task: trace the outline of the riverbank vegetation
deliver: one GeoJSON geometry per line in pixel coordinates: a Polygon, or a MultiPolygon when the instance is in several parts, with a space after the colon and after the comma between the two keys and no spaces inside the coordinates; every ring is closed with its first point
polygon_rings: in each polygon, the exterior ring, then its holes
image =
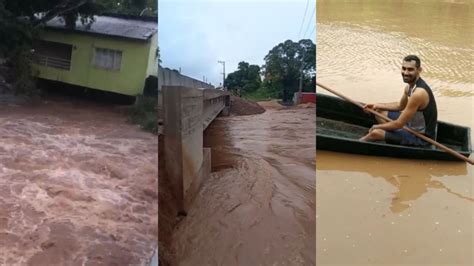
{"type": "Polygon", "coordinates": [[[131,109],[129,120],[131,123],[139,125],[142,129],[150,132],[154,134],[158,134],[158,114],[157,107],[158,105],[156,97],[137,96],[136,102],[131,109]]]}
{"type": "Polygon", "coordinates": [[[225,85],[233,95],[256,101],[272,99],[281,99],[285,102],[289,102],[293,98],[293,94],[299,90],[301,80],[302,92],[315,92],[315,85],[316,45],[310,39],[304,39],[297,42],[288,40],[273,47],[264,58],[265,64],[262,66],[254,65],[243,61],[238,64],[238,69],[228,75],[225,81],[225,85]]]}

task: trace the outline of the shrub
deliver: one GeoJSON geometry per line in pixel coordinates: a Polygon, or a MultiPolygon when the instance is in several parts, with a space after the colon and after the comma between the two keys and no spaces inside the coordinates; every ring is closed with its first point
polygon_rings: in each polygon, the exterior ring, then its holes
{"type": "Polygon", "coordinates": [[[158,135],[158,119],[157,106],[158,102],[156,97],[147,97],[140,95],[138,95],[135,103],[131,110],[129,119],[132,123],[140,125],[141,128],[145,130],[153,133],[158,135]]]}

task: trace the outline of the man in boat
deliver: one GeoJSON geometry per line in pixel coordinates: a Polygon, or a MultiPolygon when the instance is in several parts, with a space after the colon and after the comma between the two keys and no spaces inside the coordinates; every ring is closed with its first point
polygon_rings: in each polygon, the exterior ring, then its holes
{"type": "Polygon", "coordinates": [[[403,96],[399,102],[389,103],[366,104],[363,109],[373,109],[392,119],[394,121],[388,122],[380,118],[376,117],[378,123],[370,129],[368,134],[361,138],[362,141],[376,141],[383,140],[388,143],[415,146],[423,146],[428,145],[428,143],[403,129],[404,125],[424,135],[436,141],[437,113],[437,108],[435,99],[431,89],[425,81],[419,76],[422,70],[420,59],[414,55],[408,55],[403,59],[401,71],[403,80],[407,85],[404,90],[403,96]]]}

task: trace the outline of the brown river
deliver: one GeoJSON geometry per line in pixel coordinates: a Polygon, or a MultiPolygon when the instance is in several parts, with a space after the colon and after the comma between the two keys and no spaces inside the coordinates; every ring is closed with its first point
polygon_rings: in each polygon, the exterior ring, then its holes
{"type": "Polygon", "coordinates": [[[71,265],[149,265],[149,261],[157,244],[158,224],[157,165],[158,161],[157,136],[145,132],[127,122],[124,110],[113,106],[73,100],[55,98],[32,105],[19,105],[2,103],[0,107],[0,265],[32,265],[36,266],[71,265]]]}
{"type": "MultiPolygon", "coordinates": [[[[317,265],[474,265],[474,215],[474,167],[461,162],[444,162],[424,160],[408,160],[344,154],[317,150],[317,245],[317,265]]],[[[404,85],[400,73],[401,60],[405,55],[416,54],[420,56],[424,70],[422,76],[434,91],[438,106],[439,120],[445,121],[474,128],[474,75],[473,71],[474,39],[474,25],[473,2],[459,0],[443,1],[429,0],[407,1],[333,1],[317,0],[317,56],[318,82],[337,90],[356,100],[363,102],[394,102],[400,99],[404,85]]]]}
{"type": "Polygon", "coordinates": [[[205,132],[204,145],[212,148],[212,174],[204,183],[202,188],[189,209],[188,216],[179,223],[173,235],[173,247],[175,251],[176,265],[315,265],[315,163],[314,159],[315,143],[315,109],[310,107],[283,108],[275,102],[262,103],[268,111],[258,115],[222,117],[215,120],[205,132]]]}

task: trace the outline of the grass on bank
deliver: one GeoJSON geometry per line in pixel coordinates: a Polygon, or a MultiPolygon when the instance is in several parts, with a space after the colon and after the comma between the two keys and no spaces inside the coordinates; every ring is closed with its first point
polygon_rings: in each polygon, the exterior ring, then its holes
{"type": "Polygon", "coordinates": [[[268,101],[276,98],[272,93],[263,88],[258,89],[258,90],[242,95],[242,98],[255,102],[262,101],[268,101]]]}
{"type": "Polygon", "coordinates": [[[140,126],[144,130],[150,132],[154,134],[158,134],[158,114],[157,109],[158,103],[156,97],[146,97],[141,95],[136,97],[137,99],[130,112],[129,121],[140,126]]]}

